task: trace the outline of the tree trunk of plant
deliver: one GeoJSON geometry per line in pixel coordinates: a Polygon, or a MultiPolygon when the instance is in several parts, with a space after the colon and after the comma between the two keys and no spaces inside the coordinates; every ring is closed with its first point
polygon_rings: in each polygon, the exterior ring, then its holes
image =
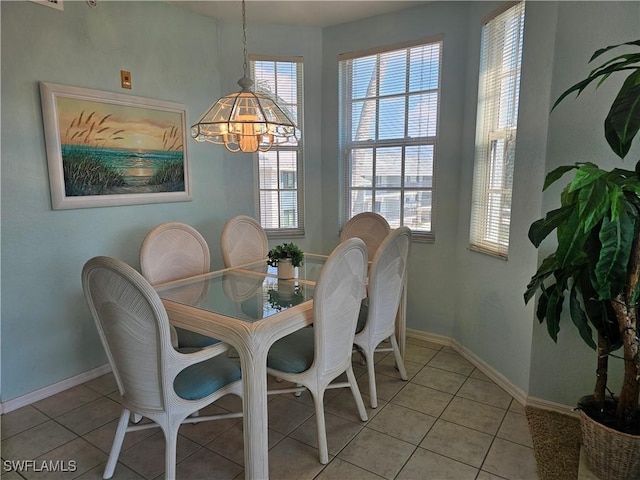
{"type": "Polygon", "coordinates": [[[638,405],[640,390],[640,357],[638,353],[637,308],[633,295],[637,287],[640,276],[640,237],[637,237],[632,248],[629,265],[627,286],[625,291],[617,296],[612,305],[615,311],[623,342],[625,369],[623,383],[619,397],[616,414],[621,425],[635,420],[638,410],[638,405]]]}
{"type": "Polygon", "coordinates": [[[608,378],[608,367],[609,351],[610,347],[608,342],[605,337],[598,333],[597,358],[596,384],[594,390],[593,399],[599,410],[603,409],[606,393],[606,389],[608,378]]]}

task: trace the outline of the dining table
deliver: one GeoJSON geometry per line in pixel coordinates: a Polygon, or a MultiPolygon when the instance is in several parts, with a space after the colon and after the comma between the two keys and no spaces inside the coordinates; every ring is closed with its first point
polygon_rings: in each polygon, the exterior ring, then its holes
{"type": "MultiPolygon", "coordinates": [[[[288,279],[278,278],[277,269],[268,266],[266,260],[210,272],[154,286],[164,305],[172,325],[216,338],[228,344],[237,351],[243,378],[243,425],[245,479],[256,480],[269,479],[268,452],[267,366],[267,355],[272,345],[281,338],[313,323],[313,302],[314,288],[328,256],[305,252],[302,264],[296,268],[294,278],[288,279]]],[[[404,351],[404,296],[399,312],[402,316],[398,339],[404,351]]]]}

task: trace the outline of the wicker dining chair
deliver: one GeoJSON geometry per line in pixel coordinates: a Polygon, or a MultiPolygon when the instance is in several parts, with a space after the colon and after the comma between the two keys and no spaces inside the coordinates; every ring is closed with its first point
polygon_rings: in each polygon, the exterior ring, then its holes
{"type": "Polygon", "coordinates": [[[265,259],[266,262],[268,250],[268,242],[266,234],[263,228],[254,218],[248,216],[241,215],[230,218],[226,223],[223,229],[221,237],[221,251],[225,268],[234,267],[265,259]]]}
{"type": "Polygon", "coordinates": [[[107,257],[95,257],[86,263],[82,272],[83,291],[119,389],[122,411],[106,466],[103,478],[112,478],[126,432],[161,427],[165,438],[165,479],[176,479],[176,449],[178,430],[182,424],[241,417],[241,412],[207,416],[189,417],[228,393],[242,397],[241,370],[237,364],[222,354],[229,348],[222,342],[206,349],[188,349],[176,350],[171,344],[169,323],[166,311],[157,293],[147,280],[134,269],[118,259],[107,257]],[[149,418],[153,423],[132,425],[128,422],[134,413],[149,418]]]}
{"type": "Polygon", "coordinates": [[[275,342],[268,353],[267,362],[267,373],[303,387],[270,389],[269,394],[298,392],[306,388],[312,395],[315,407],[320,462],[325,465],[328,461],[328,454],[323,399],[326,388],[350,388],[362,421],[366,421],[368,417],[354,374],[351,361],[356,324],[363,294],[367,268],[366,246],[362,240],[354,238],[339,244],[329,257],[320,274],[314,293],[314,328],[303,328],[275,342]],[[346,371],[348,382],[330,383],[346,371]]]}
{"type": "MultiPolygon", "coordinates": [[[[142,275],[153,285],[189,277],[208,272],[210,271],[210,253],[208,245],[204,238],[195,228],[180,222],[167,222],[158,225],[150,230],[144,238],[140,251],[140,262],[142,275]]],[[[220,341],[217,339],[177,327],[172,327],[172,334],[178,347],[191,347],[204,348],[220,341]]],[[[202,292],[193,292],[194,295],[198,295],[202,292]]]]}
{"type": "Polygon", "coordinates": [[[410,229],[403,226],[391,232],[378,248],[369,271],[367,294],[367,299],[362,304],[358,321],[354,343],[362,353],[366,361],[368,374],[370,402],[372,408],[377,408],[377,396],[375,374],[374,353],[379,352],[393,352],[396,364],[402,380],[407,380],[407,374],[399,348],[395,332],[396,324],[396,317],[402,296],[402,292],[406,285],[406,272],[407,260],[410,253],[412,242],[410,229]],[[390,342],[390,347],[379,345],[386,340],[390,342]]]}
{"type": "Polygon", "coordinates": [[[373,212],[363,212],[356,215],[346,222],[341,233],[340,240],[341,242],[354,237],[360,238],[366,243],[368,254],[368,260],[371,261],[380,245],[389,233],[391,229],[386,219],[380,214],[373,212]]]}

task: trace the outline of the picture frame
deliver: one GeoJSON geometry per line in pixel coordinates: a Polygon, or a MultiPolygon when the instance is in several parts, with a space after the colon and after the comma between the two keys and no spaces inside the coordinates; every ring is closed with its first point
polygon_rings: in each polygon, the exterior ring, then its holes
{"type": "Polygon", "coordinates": [[[41,5],[46,6],[62,11],[64,10],[63,1],[64,0],[30,0],[34,3],[40,4],[41,5]]]}
{"type": "Polygon", "coordinates": [[[172,102],[45,82],[40,82],[40,89],[52,206],[56,210],[171,202],[192,201],[187,136],[187,109],[185,105],[172,102]]]}

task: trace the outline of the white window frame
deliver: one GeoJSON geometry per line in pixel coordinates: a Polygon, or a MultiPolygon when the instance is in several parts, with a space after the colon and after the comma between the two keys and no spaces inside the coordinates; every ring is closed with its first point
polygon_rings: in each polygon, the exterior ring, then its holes
{"type": "MultiPolygon", "coordinates": [[[[256,62],[285,63],[295,63],[297,77],[296,88],[296,94],[297,104],[292,106],[293,119],[297,126],[297,144],[289,144],[273,146],[267,153],[258,152],[254,154],[256,205],[258,213],[258,218],[268,237],[272,238],[304,236],[304,164],[302,130],[302,124],[304,115],[303,106],[303,57],[292,57],[257,55],[249,55],[251,76],[256,82],[255,87],[256,91],[264,88],[256,74],[256,62]],[[261,169],[263,160],[274,155],[277,166],[277,179],[278,185],[274,188],[263,188],[261,177],[261,169]],[[294,189],[281,185],[282,174],[288,171],[280,169],[280,158],[292,155],[296,157],[296,185],[294,189]],[[288,191],[295,192],[297,219],[297,226],[290,227],[281,225],[290,210],[285,211],[280,203],[283,193],[288,191]],[[262,193],[267,191],[276,192],[277,211],[267,210],[262,201],[262,193]],[[275,218],[280,225],[277,227],[271,227],[266,220],[270,216],[275,218]]],[[[276,92],[267,91],[274,98],[278,98],[277,83],[278,79],[276,74],[276,92]]],[[[287,107],[287,103],[279,99],[277,104],[287,107]]]]}
{"type": "MultiPolygon", "coordinates": [[[[384,216],[384,212],[378,211],[379,204],[375,197],[377,192],[400,192],[399,219],[387,219],[393,228],[404,224],[412,228],[414,239],[420,241],[434,241],[434,225],[435,173],[437,160],[440,112],[442,65],[443,35],[438,35],[409,42],[357,52],[339,55],[339,110],[340,154],[342,182],[340,226],[344,226],[351,216],[361,212],[352,208],[352,193],[359,190],[371,191],[371,211],[376,211],[384,216]],[[375,74],[379,75],[379,66],[380,56],[403,50],[407,51],[407,62],[405,66],[406,83],[404,92],[385,96],[380,94],[380,81],[376,80],[375,85],[376,93],[370,97],[367,93],[366,99],[375,102],[376,122],[374,139],[353,140],[352,104],[364,99],[353,99],[352,68],[350,61],[376,56],[375,74]],[[438,58],[437,87],[412,92],[409,85],[410,79],[409,73],[411,61],[408,54],[413,47],[438,45],[438,58]],[[433,134],[416,137],[409,137],[410,99],[423,94],[436,96],[433,134]],[[406,184],[406,180],[411,177],[405,175],[407,149],[423,146],[432,151],[431,184],[412,187],[406,184]],[[379,125],[380,100],[393,97],[404,100],[405,114],[398,126],[404,133],[397,138],[385,139],[378,138],[379,125]],[[393,186],[375,184],[379,178],[376,174],[376,152],[389,147],[399,149],[399,177],[398,184],[393,186]],[[356,187],[351,185],[352,171],[352,152],[360,149],[364,150],[372,149],[373,173],[370,187],[356,187]],[[406,193],[429,194],[431,199],[429,206],[417,208],[414,216],[406,215],[406,193]],[[429,228],[421,229],[416,227],[422,218],[429,218],[428,222],[429,228]]],[[[414,176],[417,184],[419,177],[414,176]]]]}
{"type": "Polygon", "coordinates": [[[525,5],[524,1],[508,3],[485,20],[482,31],[478,97],[472,201],[470,227],[470,250],[498,257],[506,260],[508,256],[511,215],[512,193],[516,143],[524,26],[525,5]]]}

